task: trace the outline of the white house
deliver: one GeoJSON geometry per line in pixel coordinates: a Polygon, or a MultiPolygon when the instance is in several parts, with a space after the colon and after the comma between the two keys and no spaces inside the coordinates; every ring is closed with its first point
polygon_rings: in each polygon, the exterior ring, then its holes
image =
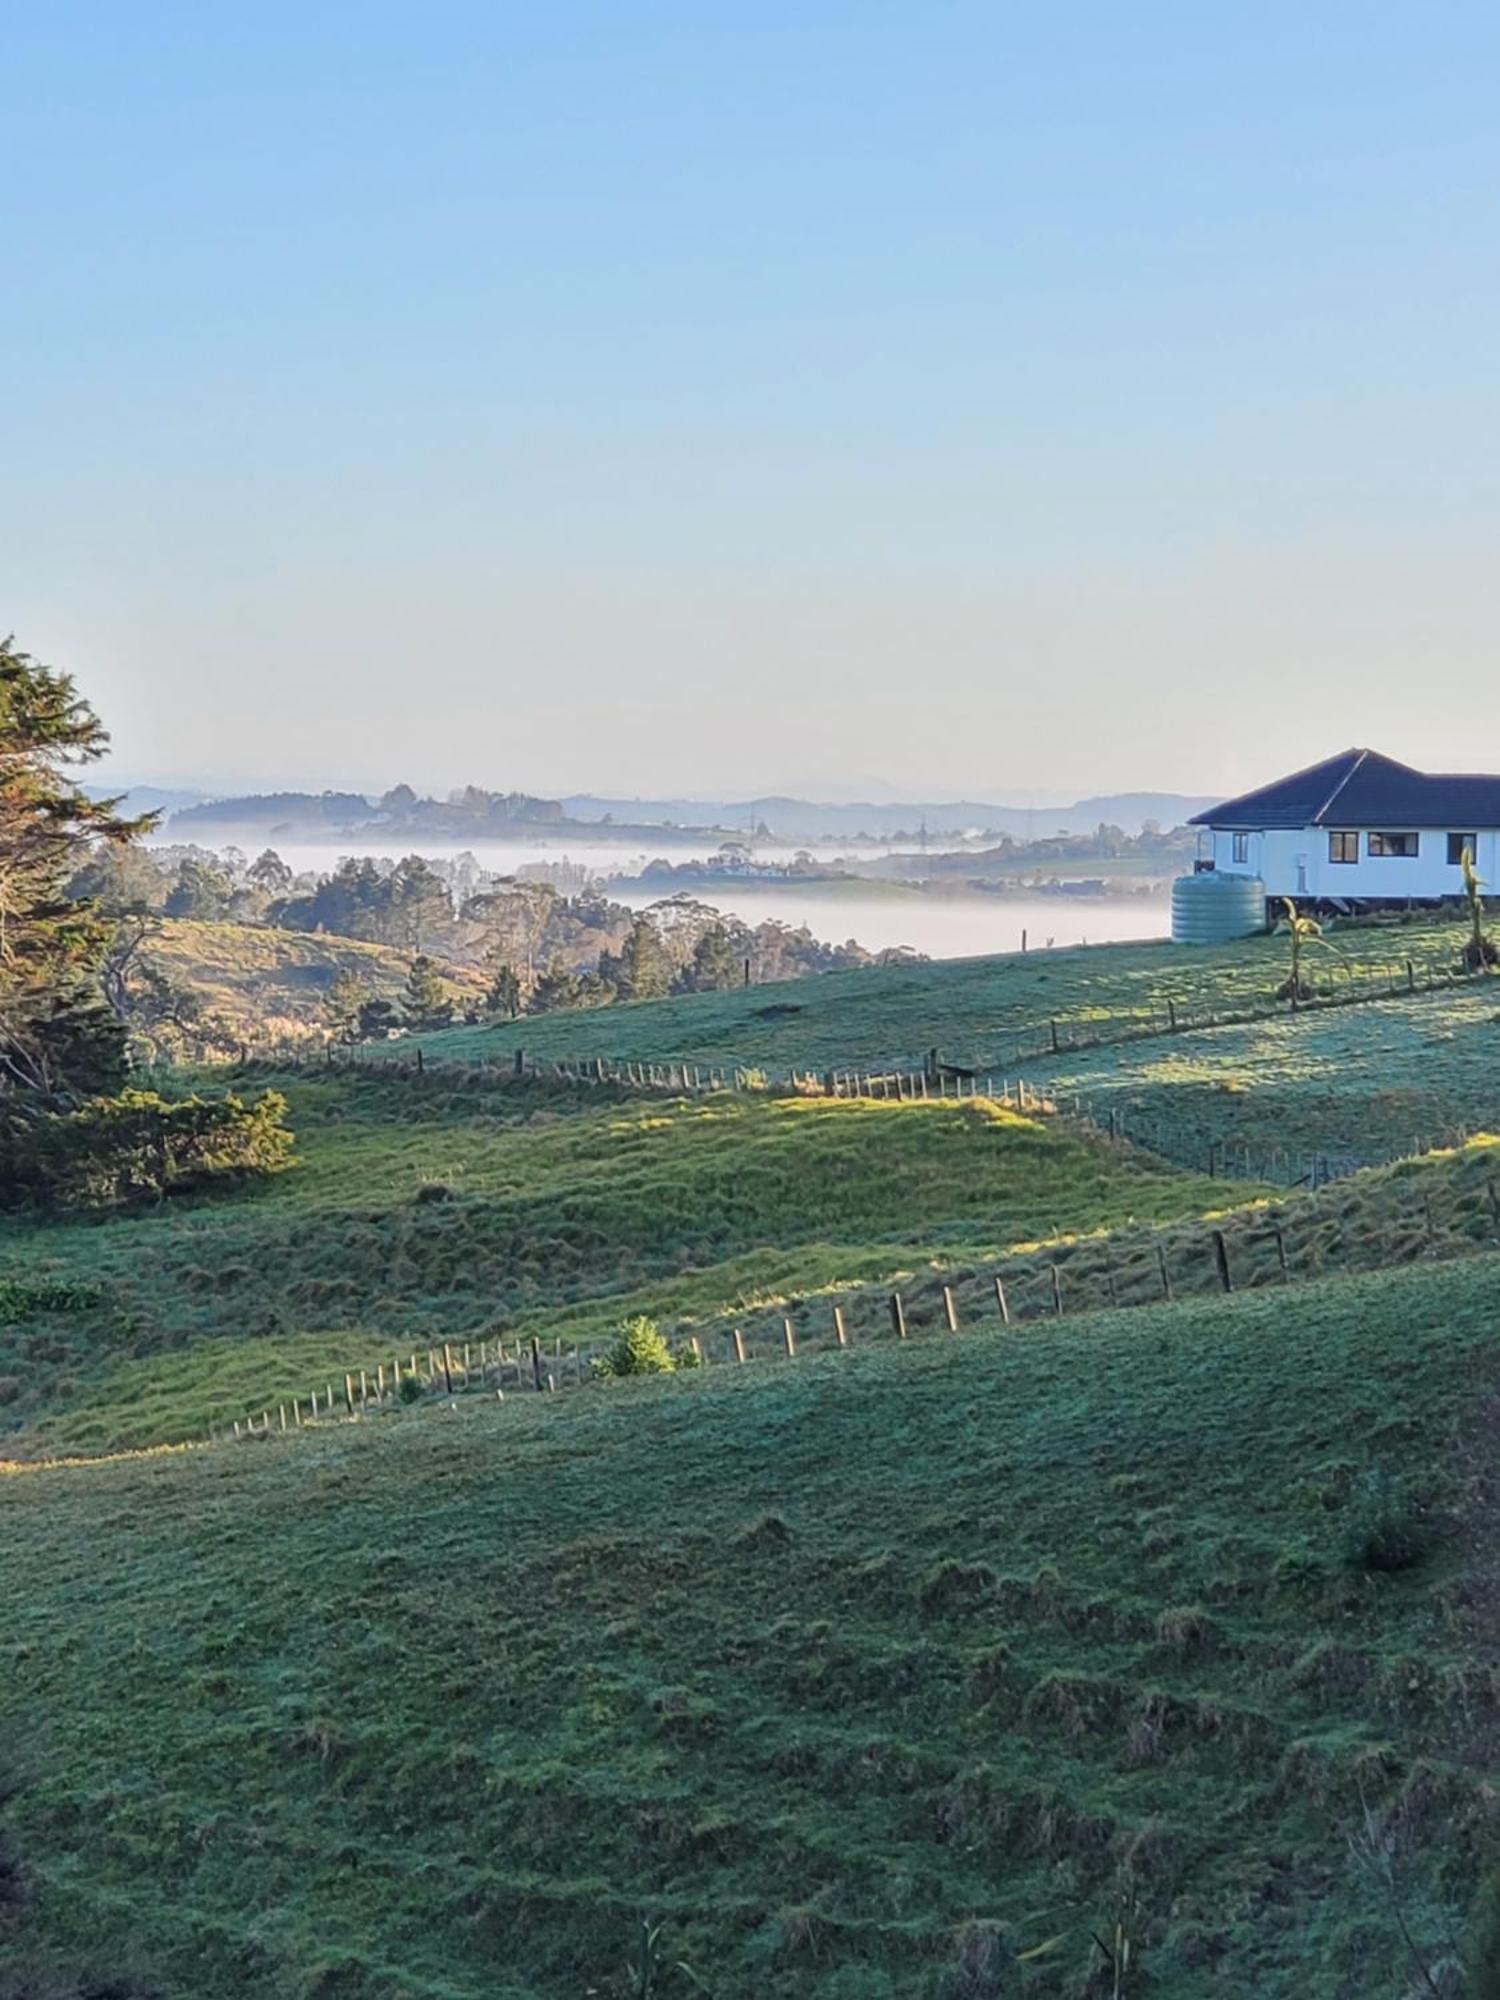
{"type": "Polygon", "coordinates": [[[1371,750],[1354,749],[1197,815],[1191,823],[1201,828],[1197,870],[1260,877],[1268,897],[1283,896],[1332,907],[1433,900],[1462,894],[1461,853],[1469,848],[1478,874],[1487,883],[1500,885],[1500,776],[1425,774],[1371,750]]]}

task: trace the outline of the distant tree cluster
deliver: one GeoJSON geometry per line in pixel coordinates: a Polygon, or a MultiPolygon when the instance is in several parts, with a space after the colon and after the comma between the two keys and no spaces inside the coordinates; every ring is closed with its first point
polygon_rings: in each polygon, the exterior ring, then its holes
{"type": "Polygon", "coordinates": [[[512,831],[517,824],[553,825],[565,819],[561,802],[517,792],[497,793],[473,786],[460,787],[441,800],[421,797],[409,785],[399,784],[374,801],[361,794],[289,792],[231,798],[185,808],[173,816],[173,830],[262,828],[285,836],[304,831],[349,833],[412,833],[445,840],[474,838],[512,831]]]}

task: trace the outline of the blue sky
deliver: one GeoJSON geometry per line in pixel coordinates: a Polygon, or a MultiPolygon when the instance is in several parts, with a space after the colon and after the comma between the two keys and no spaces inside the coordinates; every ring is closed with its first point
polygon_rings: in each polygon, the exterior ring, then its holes
{"type": "Polygon", "coordinates": [[[0,213],[7,309],[0,319],[0,626],[80,678],[115,731],[119,768],[137,776],[702,792],[782,786],[1023,797],[1140,786],[1236,787],[1360,740],[1432,765],[1500,767],[1497,650],[1500,14],[1475,6],[568,5],[11,6],[0,3],[7,108],[0,213]]]}

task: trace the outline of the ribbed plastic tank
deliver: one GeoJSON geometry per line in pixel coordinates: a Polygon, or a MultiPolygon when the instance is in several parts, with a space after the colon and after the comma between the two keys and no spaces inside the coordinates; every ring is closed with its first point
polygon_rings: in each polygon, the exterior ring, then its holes
{"type": "Polygon", "coordinates": [[[1176,878],[1172,886],[1172,934],[1174,941],[1187,944],[1210,944],[1232,940],[1265,929],[1266,920],[1265,888],[1261,877],[1205,872],[1176,878]]]}

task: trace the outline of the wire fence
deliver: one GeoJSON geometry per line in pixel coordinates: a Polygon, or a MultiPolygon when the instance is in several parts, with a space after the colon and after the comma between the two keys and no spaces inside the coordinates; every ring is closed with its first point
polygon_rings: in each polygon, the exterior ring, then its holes
{"type": "MultiPolygon", "coordinates": [[[[1487,1159],[1475,1159],[1467,1175],[1440,1182],[1429,1175],[1384,1183],[1376,1200],[1351,1203],[1331,1193],[1212,1221],[1061,1240],[974,1267],[932,1274],[899,1290],[862,1286],[680,1329],[674,1359],[683,1370],[777,1362],[872,1345],[901,1346],[927,1339],[1071,1320],[1088,1314],[1197,1300],[1493,1251],[1500,1243],[1500,1187],[1487,1159]]],[[[594,1361],[607,1344],[532,1337],[445,1343],[325,1380],[311,1391],[211,1428],[208,1443],[241,1441],[336,1423],[368,1420],[408,1404],[482,1396],[494,1400],[556,1395],[599,1383],[594,1361]]]]}

